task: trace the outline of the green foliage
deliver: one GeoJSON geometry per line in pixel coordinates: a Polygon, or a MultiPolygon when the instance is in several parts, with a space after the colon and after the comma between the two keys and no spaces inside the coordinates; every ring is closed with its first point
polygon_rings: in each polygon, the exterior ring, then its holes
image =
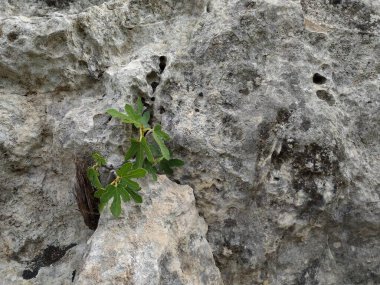
{"type": "Polygon", "coordinates": [[[127,103],[124,108],[125,112],[120,112],[115,109],[110,109],[106,112],[113,117],[122,121],[123,123],[130,124],[138,130],[138,138],[132,138],[128,149],[125,154],[125,161],[123,165],[117,169],[110,170],[114,176],[113,180],[108,185],[103,186],[100,180],[100,168],[107,168],[107,161],[100,153],[95,153],[91,156],[96,164],[88,168],[87,173],[88,179],[96,190],[94,196],[100,200],[99,208],[100,212],[108,203],[112,199],[110,208],[113,216],[118,217],[121,213],[121,201],[127,202],[132,200],[137,203],[142,203],[142,198],[138,192],[141,188],[139,183],[134,179],[143,178],[148,172],[156,182],[158,173],[173,174],[173,167],[182,167],[185,163],[181,160],[172,158],[169,150],[165,143],[170,140],[170,136],[164,132],[159,124],[155,125],[153,128],[149,125],[150,113],[146,111],[140,98],[138,98],[136,109],[127,103]]]}

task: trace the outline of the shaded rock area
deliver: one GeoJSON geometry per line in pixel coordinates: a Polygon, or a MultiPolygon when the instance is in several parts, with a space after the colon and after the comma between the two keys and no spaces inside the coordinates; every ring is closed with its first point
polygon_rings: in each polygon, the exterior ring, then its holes
{"type": "Polygon", "coordinates": [[[222,282],[219,270],[215,265],[211,249],[205,237],[207,230],[207,225],[198,214],[192,189],[188,186],[179,186],[164,176],[160,176],[156,184],[142,183],[145,201],[141,206],[124,206],[123,213],[119,219],[113,218],[108,208],[102,215],[97,230],[88,242],[88,247],[84,255],[83,266],[78,273],[77,284],[215,284],[221,284],[222,282]]]}
{"type": "Polygon", "coordinates": [[[75,246],[77,244],[74,244],[61,248],[54,246],[50,246],[44,250],[42,254],[38,256],[33,259],[30,265],[30,269],[27,269],[23,271],[22,277],[27,280],[36,277],[41,267],[45,267],[55,263],[61,259],[69,249],[75,246]]]}
{"type": "MultiPolygon", "coordinates": [[[[71,0],[65,1],[43,0],[0,0],[0,156],[0,275],[4,284],[71,284],[74,279],[89,285],[96,278],[119,278],[129,284],[217,284],[217,272],[207,254],[207,279],[200,279],[200,264],[190,258],[191,264],[184,269],[177,251],[166,250],[165,243],[172,239],[176,245],[175,230],[161,224],[167,239],[161,245],[154,235],[142,248],[148,249],[149,241],[156,246],[142,252],[136,244],[103,243],[105,230],[122,241],[138,237],[117,234],[125,227],[142,228],[150,222],[140,215],[143,208],[126,204],[124,217],[133,217],[132,221],[101,216],[99,229],[94,232],[87,227],[77,206],[74,193],[78,159],[86,161],[92,151],[98,150],[116,164],[121,163],[131,131],[104,113],[107,108],[122,108],[126,102],[132,103],[140,96],[153,116],[173,138],[170,149],[187,163],[171,179],[193,187],[197,209],[207,224],[207,232],[192,207],[185,219],[194,219],[197,238],[191,241],[190,227],[182,249],[188,255],[210,247],[224,284],[380,284],[380,136],[379,96],[380,92],[380,2],[370,0],[164,0],[71,0]],[[50,265],[41,267],[32,279],[23,279],[24,270],[34,271],[36,262],[48,248],[60,249],[50,265]],[[111,260],[114,255],[127,263],[89,275],[97,265],[96,260],[111,260]],[[152,283],[145,283],[143,273],[137,281],[138,270],[154,277],[152,283]],[[139,268],[131,267],[133,253],[141,259],[139,268]],[[118,247],[133,251],[121,254],[118,247]],[[152,269],[144,260],[153,262],[152,269]]],[[[147,194],[145,211],[152,207],[154,194],[147,194]]],[[[155,217],[172,221],[170,216],[155,217]]],[[[177,209],[174,201],[170,207],[177,209]]]]}

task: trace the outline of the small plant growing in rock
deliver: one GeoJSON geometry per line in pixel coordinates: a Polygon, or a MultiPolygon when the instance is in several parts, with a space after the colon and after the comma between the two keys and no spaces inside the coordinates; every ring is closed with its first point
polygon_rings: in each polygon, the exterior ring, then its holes
{"type": "Polygon", "coordinates": [[[151,174],[153,179],[157,181],[157,173],[164,173],[169,175],[173,173],[172,167],[181,167],[185,162],[178,159],[172,159],[170,152],[165,143],[170,139],[169,135],[161,129],[159,123],[152,127],[149,125],[150,115],[149,111],[145,110],[141,98],[138,98],[136,110],[129,104],[125,104],[125,112],[120,112],[115,109],[110,109],[106,112],[113,117],[118,119],[127,124],[131,124],[138,132],[137,137],[131,139],[130,147],[125,154],[125,161],[119,168],[115,169],[107,165],[107,161],[100,153],[93,153],[92,157],[95,162],[95,164],[87,169],[87,176],[92,185],[96,190],[94,196],[100,200],[99,207],[99,211],[102,211],[112,197],[113,198],[110,208],[113,216],[118,217],[121,213],[121,201],[127,202],[133,200],[137,203],[142,203],[142,198],[138,192],[141,188],[139,184],[135,179],[144,177],[147,173],[151,174]],[[109,170],[111,176],[110,183],[104,186],[101,182],[100,175],[100,170],[103,168],[109,170]]]}

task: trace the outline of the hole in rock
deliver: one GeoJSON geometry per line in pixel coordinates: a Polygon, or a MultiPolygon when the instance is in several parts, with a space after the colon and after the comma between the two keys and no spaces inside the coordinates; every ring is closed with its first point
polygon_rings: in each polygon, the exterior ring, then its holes
{"type": "Polygon", "coordinates": [[[23,279],[28,280],[33,278],[37,276],[39,270],[37,269],[33,269],[35,270],[24,270],[22,274],[23,279]]]}
{"type": "Polygon", "coordinates": [[[209,13],[211,12],[211,4],[209,1],[206,6],[206,12],[209,13]]]}
{"type": "Polygon", "coordinates": [[[245,5],[245,7],[251,9],[256,7],[256,2],[254,1],[248,1],[245,5]]]}
{"type": "Polygon", "coordinates": [[[291,115],[291,112],[286,108],[280,108],[277,113],[276,121],[280,124],[281,123],[288,123],[289,119],[291,115]]]}
{"type": "Polygon", "coordinates": [[[248,88],[244,88],[244,89],[239,90],[239,93],[244,95],[248,95],[249,93],[249,89],[248,88]]]}
{"type": "Polygon", "coordinates": [[[74,282],[76,274],[76,270],[75,269],[72,273],[72,282],[74,282]]]}
{"type": "Polygon", "coordinates": [[[13,41],[17,40],[18,36],[19,36],[17,32],[10,32],[7,36],[7,37],[10,42],[15,42],[13,41]]]}
{"type": "Polygon", "coordinates": [[[151,97],[150,100],[154,102],[155,101],[155,97],[151,97]]]}
{"type": "Polygon", "coordinates": [[[70,3],[74,1],[72,0],[45,0],[46,4],[50,7],[63,8],[69,6],[70,3]]]}
{"type": "Polygon", "coordinates": [[[159,108],[159,113],[162,114],[166,112],[165,108],[161,106],[159,108]]]}
{"type": "Polygon", "coordinates": [[[151,72],[147,74],[146,79],[149,84],[150,84],[155,81],[159,81],[160,78],[158,74],[156,73],[158,72],[152,71],[151,72]]]}
{"type": "Polygon", "coordinates": [[[197,108],[196,107],[195,112],[199,112],[199,109],[197,108]]]}
{"type": "Polygon", "coordinates": [[[330,106],[333,105],[334,105],[335,101],[334,97],[331,94],[324,90],[320,90],[316,91],[316,94],[318,98],[327,102],[330,106]]]}
{"type": "Polygon", "coordinates": [[[160,56],[159,59],[159,63],[160,73],[161,73],[165,70],[167,62],[167,58],[164,56],[160,56]]]}
{"type": "Polygon", "coordinates": [[[326,77],[323,76],[318,73],[315,73],[313,76],[313,82],[316,84],[323,84],[327,81],[326,77]]]}
{"type": "Polygon", "coordinates": [[[83,68],[88,69],[88,63],[86,61],[82,60],[78,60],[78,64],[80,68],[83,68]]]}
{"type": "Polygon", "coordinates": [[[151,85],[153,92],[154,93],[156,89],[159,84],[158,82],[152,82],[151,85]]]}
{"type": "Polygon", "coordinates": [[[342,0],[329,0],[329,4],[335,5],[340,4],[342,4],[342,0]]]}
{"type": "Polygon", "coordinates": [[[147,83],[151,85],[153,92],[154,93],[158,85],[159,85],[160,79],[159,75],[154,71],[153,71],[148,74],[147,73],[146,79],[147,83]]]}
{"type": "Polygon", "coordinates": [[[150,108],[150,104],[147,102],[146,101],[145,97],[141,97],[142,102],[144,107],[149,108],[150,108]]]}
{"type": "Polygon", "coordinates": [[[201,92],[197,95],[200,97],[204,97],[204,96],[203,92],[201,92]]]}

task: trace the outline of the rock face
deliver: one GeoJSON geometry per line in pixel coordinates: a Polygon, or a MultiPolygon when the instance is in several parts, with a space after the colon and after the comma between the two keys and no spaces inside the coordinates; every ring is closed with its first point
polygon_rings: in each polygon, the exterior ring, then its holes
{"type": "MultiPolygon", "coordinates": [[[[0,0],[0,214],[0,274],[6,284],[61,284],[70,283],[75,269],[83,281],[92,264],[84,262],[101,255],[95,247],[90,247],[88,260],[80,255],[90,234],[76,208],[73,192],[75,181],[75,157],[86,158],[95,148],[119,163],[130,131],[103,113],[109,107],[119,108],[141,96],[153,114],[153,120],[160,123],[174,137],[171,146],[175,155],[186,161],[185,167],[176,173],[174,179],[193,188],[198,210],[208,225],[207,239],[225,284],[380,284],[380,165],[379,160],[380,2],[367,0],[209,0],[109,0],[36,0],[29,3],[19,0],[0,0]]],[[[100,225],[114,233],[120,231],[117,225],[129,226],[127,221],[111,220],[103,216],[100,225]]],[[[167,281],[178,268],[174,254],[162,260],[170,270],[161,274],[167,281]]],[[[100,231],[90,240],[92,245],[101,240],[100,231]]],[[[158,253],[163,247],[159,245],[152,252],[158,253]]],[[[197,270],[199,264],[195,263],[189,270],[197,270]]]]}
{"type": "Polygon", "coordinates": [[[205,237],[207,230],[207,225],[198,214],[192,189],[187,186],[180,186],[161,175],[156,184],[142,184],[145,201],[141,206],[125,205],[123,215],[118,219],[113,218],[109,210],[103,213],[98,227],[93,236],[90,238],[83,262],[83,267],[79,272],[76,284],[139,284],[222,284],[221,276],[218,269],[215,265],[211,249],[205,237]]]}

